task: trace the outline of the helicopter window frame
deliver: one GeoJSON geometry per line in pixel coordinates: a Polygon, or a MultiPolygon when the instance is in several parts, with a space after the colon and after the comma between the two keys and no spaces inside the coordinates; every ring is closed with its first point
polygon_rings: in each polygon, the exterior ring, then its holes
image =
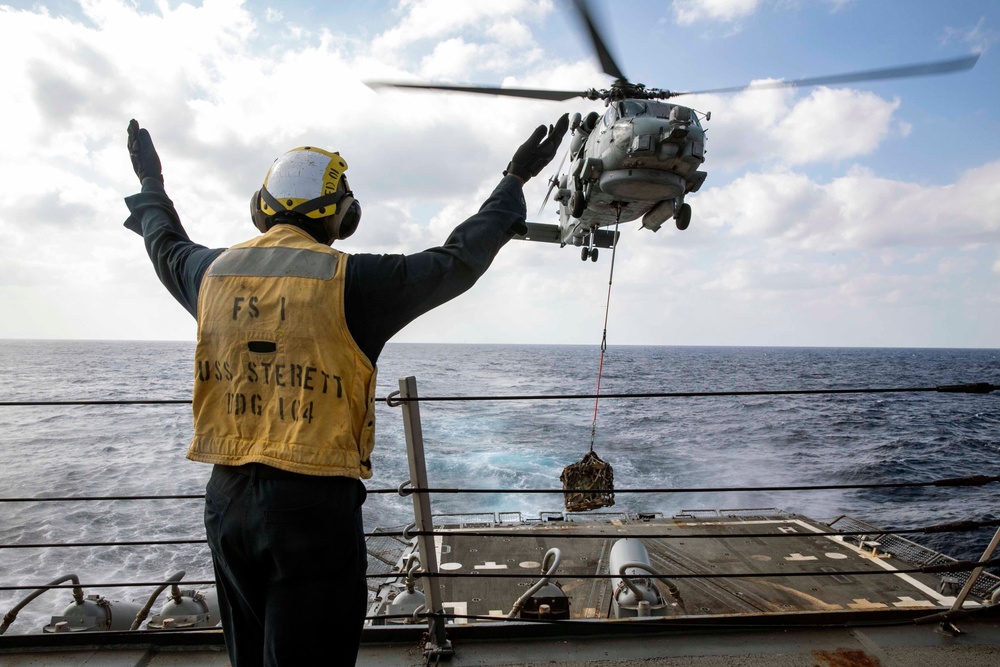
{"type": "Polygon", "coordinates": [[[608,108],[603,117],[602,122],[603,126],[607,129],[610,129],[620,116],[616,103],[608,106],[608,108]]]}
{"type": "Polygon", "coordinates": [[[619,117],[624,118],[633,117],[637,117],[645,115],[649,112],[648,106],[644,101],[638,100],[625,100],[619,103],[621,107],[619,117]]]}

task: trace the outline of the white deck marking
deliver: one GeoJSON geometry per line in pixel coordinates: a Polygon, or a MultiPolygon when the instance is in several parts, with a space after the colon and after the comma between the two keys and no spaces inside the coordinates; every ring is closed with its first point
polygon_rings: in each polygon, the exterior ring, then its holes
{"type": "MultiPolygon", "coordinates": [[[[927,586],[910,575],[903,573],[896,573],[896,576],[902,579],[921,592],[935,600],[942,606],[948,606],[956,601],[954,596],[943,596],[933,589],[927,586]]],[[[884,560],[877,558],[870,558],[868,552],[845,541],[840,541],[839,543],[854,551],[859,555],[888,571],[896,571],[895,567],[884,560]]],[[[813,532],[819,533],[826,531],[810,525],[800,520],[794,520],[794,522],[813,532]]],[[[831,541],[837,541],[828,536],[831,541]]],[[[977,602],[972,604],[979,606],[977,602]]]]}
{"type": "Polygon", "coordinates": [[[901,608],[912,608],[933,607],[934,604],[926,600],[919,600],[906,596],[899,596],[898,598],[899,602],[894,602],[893,606],[901,608]]]}
{"type": "Polygon", "coordinates": [[[481,565],[475,565],[473,569],[482,570],[500,570],[507,569],[507,565],[503,564],[498,564],[492,561],[488,561],[481,565]]]}
{"type": "Polygon", "coordinates": [[[860,610],[883,609],[888,607],[886,604],[878,602],[873,602],[869,601],[865,598],[858,599],[854,599],[854,604],[847,604],[850,609],[860,610]]]}
{"type": "MultiPolygon", "coordinates": [[[[442,607],[446,612],[450,610],[452,614],[459,616],[464,616],[468,615],[468,602],[443,602],[442,607]]],[[[452,619],[455,624],[467,624],[469,619],[463,618],[452,619]]]]}
{"type": "Polygon", "coordinates": [[[813,561],[818,560],[818,557],[812,556],[805,556],[796,552],[784,557],[784,560],[789,561],[813,561]]]}
{"type": "MultiPolygon", "coordinates": [[[[817,533],[827,532],[826,530],[813,526],[799,519],[773,519],[769,520],[735,521],[704,522],[699,524],[695,523],[687,524],[695,526],[717,525],[721,526],[736,525],[768,525],[794,523],[812,532],[817,533]]],[[[943,596],[933,589],[907,574],[897,572],[895,575],[926,595],[937,601],[941,606],[951,606],[955,601],[955,596],[943,596]]],[[[850,543],[841,536],[824,536],[828,539],[852,550],[862,557],[890,572],[895,572],[896,568],[884,560],[877,558],[872,558],[868,552],[850,543]]],[[[979,603],[972,601],[966,601],[964,606],[971,607],[981,607],[979,603]]]]}

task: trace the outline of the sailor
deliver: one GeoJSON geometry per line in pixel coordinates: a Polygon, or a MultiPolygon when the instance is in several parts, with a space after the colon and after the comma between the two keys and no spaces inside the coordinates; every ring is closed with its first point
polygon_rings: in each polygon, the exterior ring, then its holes
{"type": "Polygon", "coordinates": [[[128,150],[142,191],[124,199],[131,214],[124,226],[141,235],[160,282],[198,321],[193,407],[195,429],[187,458],[214,465],[206,491],[205,521],[218,589],[226,645],[233,667],[261,665],[354,664],[367,604],[366,555],[361,510],[367,492],[361,480],[372,476],[376,363],[385,343],[416,317],[468,290],[487,269],[498,252],[514,235],[526,232],[522,185],[551,161],[567,129],[567,114],[553,126],[541,126],[517,149],[498,185],[476,213],[454,229],[442,246],[407,255],[346,254],[330,246],[354,233],[361,219],[361,207],[346,179],[347,160],[336,152],[310,146],[293,149],[276,159],[251,201],[251,219],[262,235],[227,249],[213,249],[191,242],[165,189],[161,164],[148,132],[133,119],[128,125],[128,150]]]}

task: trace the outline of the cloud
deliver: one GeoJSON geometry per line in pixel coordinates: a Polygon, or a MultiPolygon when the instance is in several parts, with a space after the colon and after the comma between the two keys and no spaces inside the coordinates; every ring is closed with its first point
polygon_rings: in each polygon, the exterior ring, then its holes
{"type": "Polygon", "coordinates": [[[773,136],[780,146],[777,150],[783,163],[794,165],[821,161],[840,160],[867,154],[873,151],[889,133],[891,117],[899,106],[899,100],[888,102],[872,93],[819,88],[793,107],[774,127],[773,136]]]}
{"type": "Polygon", "coordinates": [[[985,17],[981,17],[977,23],[970,27],[959,27],[945,26],[940,40],[942,44],[949,44],[955,42],[968,45],[976,52],[983,52],[987,50],[1000,39],[1000,32],[987,26],[985,17]]]}
{"type": "MultiPolygon", "coordinates": [[[[737,170],[753,163],[773,163],[788,166],[844,160],[874,153],[888,136],[909,132],[905,123],[895,123],[895,113],[901,104],[899,100],[887,100],[869,92],[819,87],[808,92],[804,98],[793,88],[747,90],[731,96],[693,96],[685,102],[698,109],[713,111],[712,120],[706,123],[708,134],[706,169],[737,170]]],[[[765,80],[754,83],[768,83],[775,80],[765,80]]]]}
{"type": "Polygon", "coordinates": [[[689,25],[697,22],[716,21],[730,23],[746,17],[754,13],[759,5],[759,0],[674,0],[673,7],[676,20],[680,25],[689,25]]]}
{"type": "Polygon", "coordinates": [[[1000,243],[1000,222],[993,213],[1000,204],[1000,194],[994,185],[1000,177],[1000,162],[995,162],[968,171],[954,184],[926,186],[880,178],[868,170],[858,168],[825,184],[815,182],[803,174],[794,172],[772,172],[748,174],[723,187],[697,194],[697,206],[707,225],[726,228],[732,235],[752,237],[814,250],[873,249],[891,247],[945,247],[959,249],[968,244],[1000,243]]]}
{"type": "Polygon", "coordinates": [[[468,43],[458,37],[442,41],[435,45],[433,52],[421,60],[419,71],[420,78],[431,81],[444,81],[457,79],[470,70],[476,68],[487,70],[500,71],[508,62],[500,50],[489,45],[468,43]]]}
{"type": "Polygon", "coordinates": [[[824,0],[830,9],[829,10],[831,14],[837,13],[844,10],[849,6],[855,3],[857,0],[824,0]]]}
{"type": "MultiPolygon", "coordinates": [[[[458,3],[447,0],[402,0],[397,11],[401,15],[398,23],[375,38],[371,45],[371,52],[376,59],[405,68],[413,48],[423,42],[443,42],[460,38],[481,43],[493,56],[478,69],[489,70],[500,65],[509,70],[538,56],[538,49],[534,48],[532,33],[524,21],[538,21],[553,10],[553,3],[549,1],[517,0],[501,3],[464,2],[458,3]]],[[[426,72],[433,74],[436,70],[432,65],[426,72]]]]}
{"type": "MultiPolygon", "coordinates": [[[[192,237],[209,246],[229,245],[249,237],[248,201],[273,159],[292,146],[318,145],[341,151],[350,165],[348,176],[365,210],[361,229],[342,246],[348,252],[410,252],[441,243],[453,226],[478,209],[515,149],[539,122],[553,122],[564,111],[603,110],[599,102],[554,103],[450,94],[372,92],[361,81],[420,77],[581,90],[607,81],[590,55],[570,60],[547,54],[539,32],[555,3],[488,3],[401,2],[382,33],[338,33],[336,23],[295,25],[299,15],[286,7],[258,15],[236,0],[140,5],[114,0],[85,0],[75,18],[0,7],[0,51],[6,74],[5,119],[10,127],[0,159],[0,178],[19,203],[1,210],[0,295],[6,308],[26,315],[0,322],[0,336],[191,338],[192,319],[169,298],[152,273],[140,239],[120,227],[126,213],[121,197],[138,189],[125,149],[125,125],[132,116],[150,129],[164,165],[167,189],[192,237]]],[[[997,162],[969,170],[953,182],[924,186],[881,177],[852,163],[872,155],[906,127],[902,102],[848,89],[754,91],[692,100],[697,109],[711,109],[706,186],[690,200],[695,212],[691,229],[681,234],[669,225],[656,234],[625,225],[616,265],[611,343],[773,343],[771,323],[791,324],[806,313],[829,325],[803,329],[817,345],[839,333],[863,340],[832,319],[855,306],[873,318],[881,305],[903,308],[951,293],[980,311],[999,272],[996,223],[985,212],[999,210],[997,162]]],[[[399,339],[598,343],[602,323],[611,251],[602,250],[600,263],[581,262],[576,248],[511,242],[473,292],[417,321],[399,339]]],[[[686,6],[696,21],[736,22],[753,14],[758,4],[686,6]]],[[[534,216],[547,186],[541,175],[525,187],[530,220],[554,222],[553,208],[534,216]]]]}

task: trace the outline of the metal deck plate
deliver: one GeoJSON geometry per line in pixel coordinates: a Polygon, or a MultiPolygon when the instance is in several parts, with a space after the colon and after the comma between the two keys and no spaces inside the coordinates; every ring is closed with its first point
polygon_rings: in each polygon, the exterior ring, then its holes
{"type": "MultiPolygon", "coordinates": [[[[477,616],[506,616],[519,596],[540,577],[542,559],[549,548],[558,547],[563,554],[558,576],[553,578],[571,599],[571,618],[609,618],[612,594],[608,578],[582,578],[578,575],[607,575],[608,555],[615,541],[624,537],[642,538],[654,572],[665,574],[679,588],[681,601],[671,605],[669,617],[752,615],[775,613],[936,609],[954,603],[954,597],[938,594],[936,577],[922,574],[892,574],[913,565],[859,547],[841,538],[815,535],[831,528],[798,516],[777,516],[769,518],[655,519],[638,522],[613,521],[605,523],[568,521],[489,528],[491,532],[509,533],[510,537],[481,537],[464,527],[434,539],[441,573],[470,577],[444,577],[439,580],[446,613],[477,616]],[[676,578],[695,573],[761,575],[736,578],[676,578]],[[497,573],[524,575],[516,578],[492,578],[484,575],[497,573]],[[565,539],[569,535],[596,535],[600,537],[565,539]],[[816,572],[809,576],[788,576],[784,574],[816,572]],[[871,572],[879,574],[853,575],[841,572],[871,572]],[[762,534],[782,537],[753,537],[762,534]]],[[[665,585],[657,583],[662,596],[671,599],[665,585]]]]}

